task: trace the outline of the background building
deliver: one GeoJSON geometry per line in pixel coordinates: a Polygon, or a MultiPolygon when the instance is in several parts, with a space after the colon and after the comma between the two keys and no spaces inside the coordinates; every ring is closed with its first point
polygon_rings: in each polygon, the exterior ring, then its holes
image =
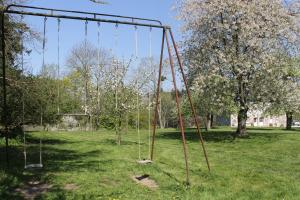
{"type": "MultiPolygon", "coordinates": [[[[264,114],[263,111],[255,110],[253,110],[248,112],[247,126],[260,127],[285,127],[286,125],[286,116],[284,115],[274,116],[264,114]]],[[[231,125],[232,127],[236,127],[237,125],[237,115],[231,115],[231,125]]]]}

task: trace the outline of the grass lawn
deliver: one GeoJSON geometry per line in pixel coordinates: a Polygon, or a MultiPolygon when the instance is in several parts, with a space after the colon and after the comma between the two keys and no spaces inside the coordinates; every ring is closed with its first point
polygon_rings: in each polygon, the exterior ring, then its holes
{"type": "MultiPolygon", "coordinates": [[[[140,165],[136,163],[138,156],[137,134],[133,131],[123,136],[123,142],[122,146],[116,146],[114,141],[115,137],[113,131],[85,132],[52,132],[42,134],[44,143],[43,149],[44,169],[32,171],[23,169],[23,150],[22,143],[15,141],[11,141],[10,157],[11,161],[9,170],[5,170],[5,156],[4,139],[0,143],[0,199],[22,199],[22,196],[14,190],[32,181],[39,181],[53,186],[47,192],[42,194],[38,199],[149,199],[275,199],[284,199],[288,200],[300,198],[300,130],[287,131],[278,129],[249,129],[250,138],[232,140],[231,133],[235,130],[228,128],[218,128],[205,133],[205,140],[212,171],[208,172],[204,157],[196,134],[192,130],[187,133],[189,156],[191,186],[187,187],[184,183],[185,179],[184,160],[180,133],[172,129],[158,132],[153,165],[140,165]],[[131,179],[131,175],[141,175],[148,174],[160,186],[155,191],[137,184],[131,179]],[[74,184],[75,188],[68,190],[64,189],[67,184],[74,184]]],[[[148,157],[148,133],[145,129],[142,133],[142,157],[148,157]]],[[[29,139],[36,142],[40,133],[31,133],[29,139]]],[[[38,155],[29,154],[28,160],[38,159],[38,155]]]]}

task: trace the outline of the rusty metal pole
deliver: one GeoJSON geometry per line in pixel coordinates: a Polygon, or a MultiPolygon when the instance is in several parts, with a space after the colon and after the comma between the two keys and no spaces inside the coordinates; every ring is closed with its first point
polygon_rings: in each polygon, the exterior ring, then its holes
{"type": "Polygon", "coordinates": [[[3,113],[2,120],[4,124],[5,128],[5,132],[6,150],[6,159],[7,167],[9,167],[9,156],[8,147],[9,149],[8,140],[8,134],[7,115],[7,99],[6,80],[6,59],[5,34],[5,16],[4,12],[2,12],[1,17],[1,29],[2,35],[1,40],[2,46],[1,44],[2,52],[2,75],[3,93],[3,113]]]}
{"type": "Polygon", "coordinates": [[[166,31],[164,27],[163,31],[162,42],[161,48],[160,61],[159,72],[157,88],[156,95],[156,101],[154,113],[153,126],[152,142],[151,149],[151,160],[153,160],[154,152],[154,147],[156,131],[156,126],[158,115],[158,107],[159,101],[160,89],[161,81],[162,71],[163,59],[164,47],[166,31]]]}
{"type": "Polygon", "coordinates": [[[176,83],[176,79],[174,67],[174,63],[168,37],[168,33],[166,33],[166,38],[168,50],[169,56],[170,65],[172,74],[174,88],[175,90],[176,102],[180,127],[182,138],[185,161],[186,175],[186,181],[188,185],[189,183],[189,171],[188,162],[187,147],[185,135],[183,121],[180,106],[180,102],[177,87],[176,83]]]}
{"type": "Polygon", "coordinates": [[[185,85],[188,97],[193,114],[193,115],[197,129],[197,130],[200,140],[204,154],[206,161],[209,172],[210,170],[210,166],[206,150],[203,137],[200,130],[200,126],[198,121],[197,116],[195,109],[195,108],[192,101],[191,96],[187,82],[185,74],[183,68],[182,62],[177,48],[173,34],[171,29],[169,29],[169,32],[171,36],[172,41],[176,54],[176,56],[178,60],[178,62],[182,76],[184,81],[184,85],[185,85]]]}

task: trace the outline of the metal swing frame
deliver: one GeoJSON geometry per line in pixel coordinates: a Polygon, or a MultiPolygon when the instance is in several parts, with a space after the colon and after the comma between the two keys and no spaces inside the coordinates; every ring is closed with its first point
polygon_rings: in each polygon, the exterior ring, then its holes
{"type": "Polygon", "coordinates": [[[6,62],[5,31],[6,27],[5,22],[5,15],[10,14],[34,16],[61,19],[71,19],[75,20],[99,22],[105,23],[120,24],[139,27],[144,27],[157,28],[162,30],[162,39],[160,57],[159,72],[156,95],[154,114],[152,138],[151,151],[151,161],[154,157],[154,149],[158,115],[158,108],[160,91],[162,72],[163,58],[164,54],[165,42],[167,43],[167,46],[175,93],[178,117],[182,139],[185,160],[186,182],[189,183],[189,172],[188,155],[186,142],[185,131],[183,123],[183,119],[180,106],[180,102],[177,88],[175,70],[174,59],[172,54],[175,50],[175,56],[178,62],[181,76],[183,79],[196,127],[207,165],[209,171],[210,167],[202,135],[200,131],[200,127],[195,109],[192,100],[187,81],[178,49],[170,26],[163,25],[160,21],[152,19],[141,18],[117,15],[98,13],[69,10],[55,9],[39,7],[12,4],[7,6],[1,13],[2,21],[1,27],[2,55],[3,95],[3,114],[2,118],[5,126],[6,154],[6,158],[7,166],[9,166],[9,147],[8,140],[9,134],[7,118],[8,108],[7,109],[6,70],[6,62]],[[171,44],[169,40],[169,35],[171,38],[171,44]],[[81,15],[87,15],[84,17],[81,15]]]}

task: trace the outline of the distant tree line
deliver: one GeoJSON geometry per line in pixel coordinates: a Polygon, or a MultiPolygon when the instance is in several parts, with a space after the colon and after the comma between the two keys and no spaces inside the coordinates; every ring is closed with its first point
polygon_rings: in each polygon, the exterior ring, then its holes
{"type": "MultiPolygon", "coordinates": [[[[59,73],[57,64],[47,63],[43,66],[32,66],[41,70],[37,73],[33,73],[26,69],[26,64],[22,57],[31,55],[33,47],[27,44],[43,42],[40,34],[33,31],[30,27],[20,20],[6,15],[5,33],[6,37],[6,57],[7,109],[7,115],[3,111],[3,94],[1,98],[1,124],[3,129],[5,119],[11,131],[23,125],[57,126],[63,119],[64,114],[77,115],[88,116],[86,124],[96,129],[103,128],[114,129],[118,137],[117,142],[121,143],[121,133],[137,127],[137,116],[139,111],[139,125],[140,129],[149,128],[149,119],[152,125],[155,94],[158,75],[158,62],[152,57],[138,59],[132,56],[129,60],[119,58],[108,50],[98,48],[87,40],[74,45],[66,59],[65,73],[59,73]],[[151,113],[149,118],[149,108],[151,113]]],[[[174,99],[173,92],[166,92],[161,88],[160,102],[158,111],[159,115],[157,122],[161,128],[172,127],[177,127],[174,99]]],[[[0,85],[2,94],[3,82],[1,81],[0,85]]],[[[166,79],[164,75],[162,82],[166,79]]],[[[165,69],[164,74],[168,73],[165,69]]]]}

